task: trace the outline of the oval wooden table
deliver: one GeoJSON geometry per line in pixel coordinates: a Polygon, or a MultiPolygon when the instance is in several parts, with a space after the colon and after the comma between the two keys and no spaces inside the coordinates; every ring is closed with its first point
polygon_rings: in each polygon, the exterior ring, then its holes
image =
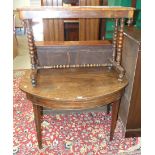
{"type": "Polygon", "coordinates": [[[118,81],[118,74],[114,69],[109,70],[108,68],[104,67],[94,67],[90,68],[76,68],[54,69],[46,69],[38,70],[37,81],[37,87],[32,87],[30,76],[30,69],[25,73],[20,84],[20,89],[26,93],[27,97],[33,104],[34,115],[35,121],[39,148],[42,148],[41,131],[41,120],[40,122],[41,114],[41,108],[44,107],[57,110],[75,110],[88,109],[92,108],[99,107],[112,103],[112,118],[110,134],[110,140],[112,140],[114,132],[116,125],[119,106],[119,102],[125,87],[128,82],[125,78],[123,81],[118,81]]]}

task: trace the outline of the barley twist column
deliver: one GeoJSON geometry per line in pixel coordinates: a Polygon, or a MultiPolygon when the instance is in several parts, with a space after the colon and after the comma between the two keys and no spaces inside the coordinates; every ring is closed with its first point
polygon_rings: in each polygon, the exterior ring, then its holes
{"type": "MultiPolygon", "coordinates": [[[[116,60],[117,66],[121,66],[122,53],[123,45],[123,37],[124,23],[124,18],[121,18],[120,21],[120,28],[117,41],[117,53],[116,60]]],[[[119,75],[119,76],[118,80],[121,81],[123,80],[124,74],[125,74],[124,69],[122,69],[119,75]]]]}
{"type": "Polygon", "coordinates": [[[36,63],[36,49],[34,41],[33,31],[32,26],[32,21],[33,20],[30,19],[26,20],[27,30],[27,37],[28,41],[29,51],[31,62],[31,70],[32,68],[31,77],[30,75],[31,81],[33,86],[36,86],[36,76],[35,78],[36,74],[36,66],[37,68],[36,63]]]}
{"type": "Polygon", "coordinates": [[[115,22],[114,30],[113,37],[113,50],[112,61],[115,61],[116,55],[117,42],[118,30],[118,20],[116,17],[115,22]]]}
{"type": "Polygon", "coordinates": [[[123,42],[123,37],[124,23],[124,18],[121,18],[120,23],[120,28],[118,37],[117,46],[117,58],[116,56],[117,65],[120,65],[121,63],[122,52],[123,42]]]}

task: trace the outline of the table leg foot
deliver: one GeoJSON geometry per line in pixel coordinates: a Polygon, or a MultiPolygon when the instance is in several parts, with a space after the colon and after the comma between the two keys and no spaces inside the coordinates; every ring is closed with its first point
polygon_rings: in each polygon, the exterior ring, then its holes
{"type": "Polygon", "coordinates": [[[118,116],[118,112],[120,103],[120,100],[117,101],[112,103],[112,119],[111,124],[110,137],[110,141],[112,141],[113,140],[114,132],[116,125],[118,116]]]}
{"type": "Polygon", "coordinates": [[[35,123],[36,127],[37,137],[39,149],[42,149],[42,143],[41,128],[41,107],[37,105],[33,105],[34,115],[35,123]]]}
{"type": "Polygon", "coordinates": [[[37,69],[32,69],[31,71],[31,75],[30,75],[32,86],[35,87],[37,86],[37,69]]]}

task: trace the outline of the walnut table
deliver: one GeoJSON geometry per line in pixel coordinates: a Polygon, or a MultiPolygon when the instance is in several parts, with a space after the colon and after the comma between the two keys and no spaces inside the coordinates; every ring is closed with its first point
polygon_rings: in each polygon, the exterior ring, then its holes
{"type": "Polygon", "coordinates": [[[38,142],[39,148],[42,148],[41,131],[41,108],[44,107],[51,109],[58,110],[77,110],[88,109],[92,108],[99,107],[112,103],[112,119],[110,133],[110,140],[112,140],[116,124],[119,106],[119,102],[125,87],[128,82],[124,77],[123,81],[118,81],[118,74],[115,70],[104,67],[94,67],[90,68],[76,68],[54,69],[42,69],[38,70],[37,82],[37,86],[33,87],[31,83],[30,76],[31,71],[29,70],[26,72],[20,84],[20,89],[26,93],[27,97],[33,104],[34,115],[36,127],[38,142]]]}

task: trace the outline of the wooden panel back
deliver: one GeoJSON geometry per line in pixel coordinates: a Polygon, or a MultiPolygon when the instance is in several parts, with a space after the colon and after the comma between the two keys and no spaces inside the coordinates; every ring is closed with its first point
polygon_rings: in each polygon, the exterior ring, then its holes
{"type": "MultiPolygon", "coordinates": [[[[36,86],[37,82],[36,75],[37,77],[37,69],[46,68],[52,68],[54,67],[49,65],[52,63],[46,65],[48,66],[46,67],[43,63],[42,67],[39,67],[38,61],[40,56],[36,56],[37,51],[34,39],[32,25],[32,19],[37,17],[38,18],[47,19],[52,18],[56,19],[75,18],[79,19],[80,18],[116,18],[115,27],[115,33],[113,34],[117,33],[118,29],[118,18],[120,18],[120,31],[118,35],[114,35],[114,39],[113,46],[111,46],[110,52],[112,53],[113,51],[112,57],[113,58],[109,60],[107,54],[105,59],[109,61],[109,64],[106,64],[106,62],[102,62],[104,66],[110,66],[108,67],[114,66],[119,73],[118,78],[119,81],[123,81],[124,76],[125,72],[123,68],[122,66],[121,68],[121,58],[123,42],[123,34],[124,22],[124,18],[132,18],[135,9],[130,7],[113,6],[109,7],[105,6],[84,6],[72,7],[52,6],[48,6],[42,7],[44,6],[41,7],[26,7],[18,9],[20,12],[20,18],[24,20],[25,20],[27,28],[27,34],[29,49],[29,51],[31,59],[31,70],[32,68],[31,80],[32,86],[36,86]]],[[[85,63],[89,65],[86,67],[91,67],[98,66],[98,63],[97,66],[95,61],[91,64],[86,60],[92,59],[90,58],[89,57],[90,53],[88,52],[95,52],[94,56],[95,54],[96,56],[96,49],[98,48],[91,49],[87,52],[88,48],[92,46],[92,45],[89,40],[89,45],[84,50],[87,55],[83,66],[79,66],[81,62],[79,63],[77,67],[83,67],[85,67],[85,63]]],[[[77,53],[79,50],[81,53],[81,59],[85,56],[84,52],[79,49],[74,52],[73,49],[77,49],[75,48],[72,49],[72,54],[73,53],[77,53]]],[[[72,66],[69,65],[67,66],[63,65],[65,66],[60,66],[60,68],[64,67],[72,67],[72,66]]],[[[43,48],[42,52],[45,56],[45,52],[43,48]]],[[[69,50],[69,58],[71,52],[69,50]]],[[[98,57],[100,58],[103,56],[99,55],[98,57]]],[[[44,59],[46,60],[50,57],[48,57],[44,59]]],[[[47,50],[48,53],[51,50],[47,50]]],[[[60,49],[59,45],[57,48],[60,49]]],[[[62,52],[66,49],[64,48],[62,52]]],[[[73,68],[77,66],[74,65],[73,68]]],[[[72,48],[73,46],[74,47],[74,42],[73,44],[72,48]]],[[[92,58],[93,61],[95,59],[93,58],[92,58]]],[[[71,60],[70,58],[67,60],[71,60]]],[[[59,31],[59,26],[58,29],[59,31]]],[[[93,55],[92,53],[90,54],[93,55]]]]}
{"type": "MultiPolygon", "coordinates": [[[[122,56],[122,61],[121,63],[123,67],[124,67],[126,71],[126,75],[128,78],[129,83],[125,90],[124,94],[122,98],[122,100],[120,106],[120,116],[123,123],[126,126],[128,116],[129,108],[133,91],[134,87],[134,81],[135,79],[137,62],[139,54],[138,51],[139,47],[140,37],[141,32],[135,28],[133,27],[127,27],[129,28],[125,28],[124,37],[123,49],[122,56]]],[[[140,100],[135,100],[137,101],[133,103],[135,104],[138,102],[140,102],[140,100]]],[[[139,85],[135,86],[140,90],[140,86],[139,85]]],[[[137,92],[136,96],[137,98],[138,96],[138,92],[137,92]]],[[[139,80],[138,82],[141,80],[139,79],[137,80],[139,80]]],[[[137,71],[140,72],[140,70],[137,71]]]]}
{"type": "MultiPolygon", "coordinates": [[[[98,40],[99,36],[99,19],[79,19],[79,40],[98,40]]],[[[80,0],[79,3],[80,6],[99,6],[100,4],[100,0],[80,0]]]]}
{"type": "MultiPolygon", "coordinates": [[[[64,39],[64,21],[61,19],[43,19],[43,29],[44,41],[63,41],[64,39]]],[[[63,4],[62,0],[41,0],[41,5],[44,6],[62,6],[63,4]]]]}
{"type": "Polygon", "coordinates": [[[108,59],[112,58],[112,46],[111,42],[107,41],[68,41],[62,42],[58,41],[60,42],[36,42],[37,51],[38,59],[39,66],[45,66],[64,65],[72,65],[97,64],[105,64],[105,65],[110,63],[108,59]]]}

